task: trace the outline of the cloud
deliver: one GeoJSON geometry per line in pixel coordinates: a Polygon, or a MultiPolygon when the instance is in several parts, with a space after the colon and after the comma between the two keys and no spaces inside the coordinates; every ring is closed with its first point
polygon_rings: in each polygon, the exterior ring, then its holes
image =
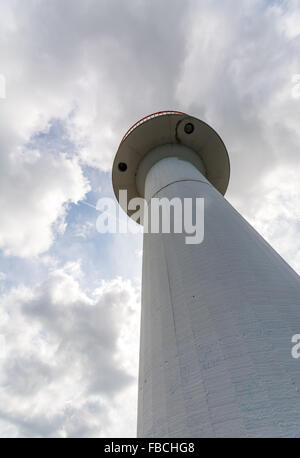
{"type": "MultiPolygon", "coordinates": [[[[91,0],[85,3],[67,0],[63,3],[53,0],[51,4],[44,2],[4,2],[2,8],[5,38],[1,51],[3,55],[1,64],[7,81],[7,99],[1,102],[0,108],[4,115],[0,122],[0,128],[4,134],[0,143],[6,157],[12,155],[38,131],[45,130],[54,117],[62,120],[82,164],[109,170],[120,139],[131,123],[150,112],[165,108],[172,108],[186,110],[208,122],[219,131],[229,150],[232,172],[228,198],[236,202],[247,217],[247,207],[262,189],[261,184],[264,176],[271,168],[287,162],[299,167],[298,151],[300,142],[298,126],[300,121],[299,100],[293,96],[293,77],[300,73],[298,24],[299,2],[266,2],[262,0],[236,2],[232,0],[199,2],[191,0],[183,6],[181,1],[165,2],[116,1],[112,2],[91,0]]],[[[50,232],[50,222],[59,217],[58,209],[40,233],[50,232]]],[[[5,238],[3,245],[7,253],[17,253],[5,238]]],[[[70,195],[63,198],[60,204],[60,213],[64,202],[72,198],[72,189],[70,195]]],[[[41,242],[41,250],[50,245],[47,241],[41,242]]],[[[3,168],[3,174],[10,165],[7,161],[3,168]]]]}
{"type": "Polygon", "coordinates": [[[0,316],[1,334],[5,336],[0,367],[0,429],[4,436],[118,436],[135,434],[136,376],[138,349],[138,292],[133,279],[139,274],[140,261],[135,254],[140,248],[141,238],[115,236],[100,242],[80,206],[74,205],[105,182],[103,171],[110,171],[113,158],[121,138],[130,125],[146,114],[163,109],[176,109],[188,112],[211,124],[221,135],[228,149],[231,162],[231,178],[227,198],[300,273],[299,248],[299,147],[300,101],[295,84],[300,73],[299,46],[299,1],[231,0],[178,0],[160,1],[56,0],[40,2],[33,0],[3,0],[0,5],[0,74],[5,77],[6,98],[0,100],[0,245],[3,254],[0,277],[3,294],[0,316]],[[94,285],[99,271],[104,278],[113,278],[117,271],[129,275],[131,280],[114,279],[94,285]],[[74,259],[78,253],[88,259],[89,278],[74,259]],[[66,258],[74,260],[66,265],[61,261],[66,258]],[[55,122],[62,128],[53,133],[55,122]],[[136,264],[127,261],[136,257],[136,264]]]}
{"type": "Polygon", "coordinates": [[[188,23],[190,32],[187,38],[187,52],[185,58],[184,67],[177,90],[178,98],[184,100],[187,108],[213,125],[220,133],[229,151],[232,172],[228,197],[233,197],[243,202],[243,208],[259,196],[261,180],[270,169],[284,163],[299,165],[298,155],[300,140],[298,125],[300,120],[299,101],[292,97],[292,76],[300,71],[300,65],[298,49],[300,36],[292,39],[283,31],[282,26],[287,17],[296,17],[299,13],[299,3],[291,2],[280,2],[247,1],[237,2],[230,0],[220,2],[212,0],[208,2],[197,2],[190,11],[188,23]]]}
{"type": "Polygon", "coordinates": [[[126,341],[128,329],[135,325],[135,314],[137,303],[137,294],[131,283],[120,278],[107,282],[102,282],[101,286],[88,294],[81,289],[80,284],[81,271],[78,263],[70,263],[60,268],[54,269],[49,275],[48,280],[32,289],[22,286],[13,289],[3,297],[1,306],[0,333],[4,338],[5,348],[1,358],[0,395],[1,402],[0,417],[4,423],[17,426],[17,436],[70,436],[101,435],[108,434],[114,414],[114,402],[119,409],[123,409],[116,401],[117,396],[124,390],[129,389],[136,377],[137,358],[125,353],[130,347],[126,341]]]}
{"type": "Polygon", "coordinates": [[[255,203],[248,211],[250,221],[258,231],[287,261],[296,271],[300,273],[300,239],[299,235],[300,227],[300,198],[299,175],[298,171],[287,166],[283,167],[282,166],[269,172],[265,177],[262,185],[263,189],[263,198],[258,198],[255,203]]]}
{"type": "Polygon", "coordinates": [[[28,257],[35,256],[49,249],[56,233],[64,231],[64,219],[68,204],[75,203],[84,198],[89,186],[76,159],[69,159],[60,153],[57,158],[45,153],[25,151],[8,158],[1,174],[0,189],[0,246],[3,250],[5,255],[13,255],[21,257],[28,257]]]}
{"type": "Polygon", "coordinates": [[[1,65],[7,81],[7,103],[1,106],[3,110],[13,112],[17,109],[14,135],[24,139],[33,131],[46,125],[50,118],[57,117],[68,121],[70,135],[77,145],[84,160],[88,163],[108,170],[123,130],[128,129],[128,123],[135,122],[137,115],[174,103],[174,88],[184,53],[184,15],[181,10],[181,1],[172,1],[172,8],[166,3],[155,0],[151,3],[134,0],[127,4],[120,0],[112,2],[91,0],[85,3],[76,0],[61,2],[54,0],[51,4],[44,2],[37,4],[31,0],[26,6],[21,0],[14,3],[4,2],[2,8],[5,36],[1,65]],[[163,18],[167,18],[168,28],[164,23],[163,18]],[[170,28],[177,32],[170,34],[170,28]]]}
{"type": "Polygon", "coordinates": [[[37,255],[47,250],[54,238],[58,223],[62,222],[63,227],[66,204],[83,198],[88,188],[80,169],[84,164],[110,171],[113,157],[122,134],[137,117],[166,105],[174,105],[173,90],[184,49],[182,21],[178,19],[180,2],[175,1],[172,8],[157,1],[151,3],[135,0],[126,4],[119,0],[112,2],[91,0],[85,3],[75,0],[62,3],[56,0],[50,3],[30,1],[26,4],[18,0],[13,3],[5,1],[1,3],[0,11],[3,39],[0,46],[1,60],[0,72],[5,76],[7,97],[0,104],[1,203],[0,245],[6,255],[28,257],[37,255]],[[64,124],[72,148],[68,157],[60,155],[54,159],[46,148],[35,151],[28,145],[37,133],[49,131],[53,118],[64,124]],[[157,14],[168,17],[169,26],[177,29],[173,37],[157,18],[157,14]]]}

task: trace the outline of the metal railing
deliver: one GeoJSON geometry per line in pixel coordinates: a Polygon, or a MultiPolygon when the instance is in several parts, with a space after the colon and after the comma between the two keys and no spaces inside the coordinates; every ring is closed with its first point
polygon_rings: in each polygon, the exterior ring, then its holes
{"type": "Polygon", "coordinates": [[[174,111],[171,110],[167,111],[160,111],[149,115],[141,119],[131,126],[125,134],[122,139],[120,143],[121,144],[135,128],[147,121],[153,118],[170,114],[176,114],[185,115],[185,113],[178,111],[174,111]]]}

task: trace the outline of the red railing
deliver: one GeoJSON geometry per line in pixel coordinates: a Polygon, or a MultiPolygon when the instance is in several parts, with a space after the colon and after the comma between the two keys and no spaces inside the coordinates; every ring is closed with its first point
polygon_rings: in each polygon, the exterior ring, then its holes
{"type": "Polygon", "coordinates": [[[178,114],[185,115],[185,113],[177,111],[173,111],[169,110],[170,111],[160,111],[149,115],[141,119],[131,126],[125,134],[122,139],[120,143],[121,144],[135,128],[142,124],[148,120],[156,117],[165,115],[170,114],[178,114]]]}

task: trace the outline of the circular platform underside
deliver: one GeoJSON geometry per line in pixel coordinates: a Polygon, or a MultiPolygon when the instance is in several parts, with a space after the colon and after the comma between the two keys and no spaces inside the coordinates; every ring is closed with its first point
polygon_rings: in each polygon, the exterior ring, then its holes
{"type": "MultiPolygon", "coordinates": [[[[228,154],[225,145],[217,133],[206,123],[198,119],[183,113],[175,112],[166,112],[166,114],[162,113],[155,114],[143,119],[134,126],[125,134],[116,154],[113,166],[112,175],[113,189],[118,200],[119,196],[119,190],[127,190],[128,201],[133,198],[137,197],[141,197],[137,189],[136,180],[136,174],[140,163],[151,150],[161,145],[168,144],[181,144],[189,148],[199,155],[205,169],[205,176],[210,182],[220,193],[224,195],[228,185],[230,174],[230,164],[228,154]]],[[[130,217],[130,212],[125,208],[124,209],[130,217]]]]}

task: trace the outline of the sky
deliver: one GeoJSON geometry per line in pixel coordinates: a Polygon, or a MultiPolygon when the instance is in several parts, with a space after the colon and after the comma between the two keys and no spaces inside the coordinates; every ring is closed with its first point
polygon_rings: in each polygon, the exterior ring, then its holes
{"type": "Polygon", "coordinates": [[[111,166],[121,138],[133,123],[150,113],[170,109],[186,112],[207,122],[220,134],[228,150],[231,164],[231,178],[226,198],[268,241],[295,270],[300,274],[300,0],[295,0],[94,0],[2,0],[0,4],[0,427],[0,437],[135,437],[136,418],[142,248],[142,234],[99,234],[96,229],[98,198],[112,196],[111,166]]]}

